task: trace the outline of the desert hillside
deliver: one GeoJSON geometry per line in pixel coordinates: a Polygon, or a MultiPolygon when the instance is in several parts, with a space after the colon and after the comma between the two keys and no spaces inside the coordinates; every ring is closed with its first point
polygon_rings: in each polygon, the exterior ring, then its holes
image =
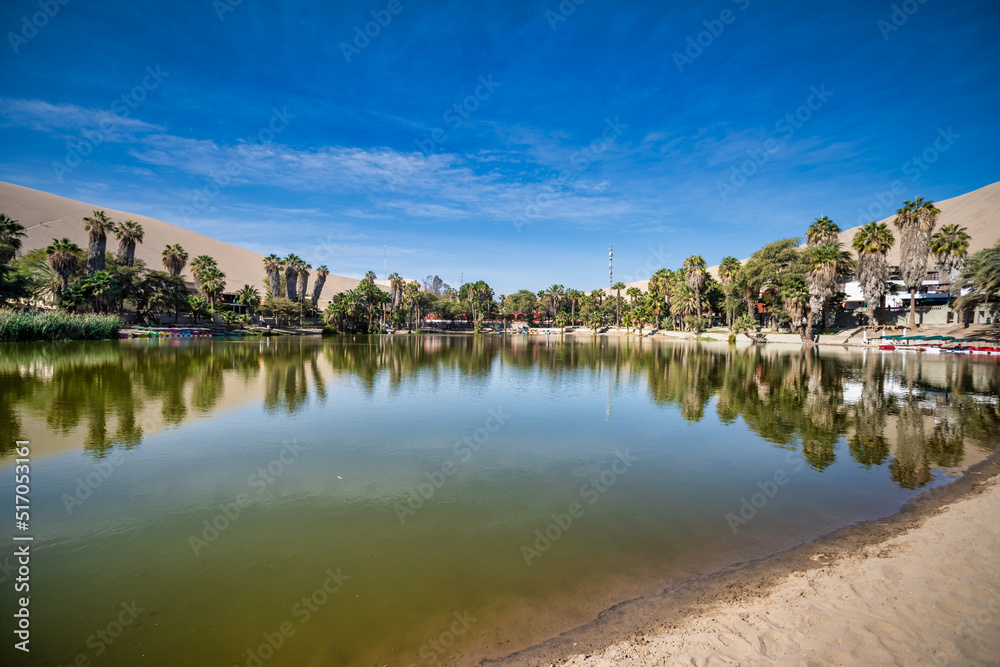
{"type": "MultiPolygon", "coordinates": [[[[99,204],[82,202],[0,181],[0,211],[17,220],[25,227],[26,235],[23,245],[25,251],[46,246],[55,238],[68,238],[83,248],[87,248],[88,238],[82,219],[96,210],[104,210],[112,220],[119,222],[130,219],[142,224],[145,234],[144,242],[136,247],[136,257],[154,269],[163,269],[161,254],[166,245],[178,243],[189,253],[189,260],[202,253],[215,257],[222,271],[226,274],[227,292],[235,292],[244,285],[253,284],[264,294],[264,272],[262,255],[169,223],[141,215],[107,208],[99,204]]],[[[331,273],[325,283],[319,306],[324,307],[334,294],[353,289],[360,281],[331,273]]],[[[118,242],[112,236],[108,241],[108,251],[112,253],[117,252],[118,242]]],[[[314,270],[310,278],[310,292],[315,279],[314,270]]],[[[187,268],[184,273],[185,280],[192,281],[187,268]]]]}
{"type": "MultiPolygon", "coordinates": [[[[951,224],[958,224],[966,228],[971,237],[969,254],[994,245],[1000,238],[1000,181],[978,189],[972,192],[949,199],[934,202],[941,212],[938,217],[936,229],[951,224]]],[[[893,223],[895,214],[880,221],[887,223],[897,238],[897,242],[889,254],[889,264],[899,264],[899,251],[898,234],[893,223]]],[[[845,248],[850,249],[852,241],[859,227],[856,226],[843,231],[839,236],[845,248]]],[[[643,290],[647,289],[648,279],[631,283],[629,287],[635,286],[643,290]]],[[[718,265],[709,266],[710,273],[717,278],[718,265]]],[[[808,225],[810,221],[803,221],[803,232],[808,225]]]]}

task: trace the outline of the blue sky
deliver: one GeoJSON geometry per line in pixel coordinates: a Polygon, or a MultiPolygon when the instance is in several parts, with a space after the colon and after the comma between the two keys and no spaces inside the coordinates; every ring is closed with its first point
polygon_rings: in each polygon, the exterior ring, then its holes
{"type": "Polygon", "coordinates": [[[615,243],[616,277],[635,281],[659,266],[676,267],[693,252],[715,265],[726,253],[742,257],[776,238],[801,235],[812,219],[825,214],[844,228],[887,215],[905,198],[946,199],[1000,180],[1000,7],[994,2],[800,3],[751,0],[678,3],[583,0],[504,2],[405,0],[350,2],[231,0],[161,3],[8,0],[0,8],[0,180],[158,218],[263,253],[293,253],[355,278],[372,268],[383,278],[383,244],[390,269],[413,279],[436,273],[448,281],[485,279],[498,293],[559,283],[585,290],[607,285],[607,244],[615,243]],[[881,209],[880,194],[889,192],[892,202],[881,209]]]}

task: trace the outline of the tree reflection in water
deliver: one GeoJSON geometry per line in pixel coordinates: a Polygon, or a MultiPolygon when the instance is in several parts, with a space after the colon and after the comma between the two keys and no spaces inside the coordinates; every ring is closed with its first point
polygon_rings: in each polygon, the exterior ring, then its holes
{"type": "Polygon", "coordinates": [[[83,448],[100,458],[112,447],[136,448],[149,430],[149,414],[160,424],[177,425],[195,415],[208,415],[217,409],[232,381],[257,393],[267,412],[291,414],[326,400],[328,385],[345,376],[353,378],[360,391],[374,397],[378,385],[393,393],[418,376],[434,380],[457,374],[473,385],[484,385],[497,369],[560,381],[575,373],[588,372],[587,381],[609,382],[609,420],[611,391],[625,381],[644,380],[650,400],[662,409],[674,409],[692,424],[714,417],[726,425],[741,421],[750,431],[779,448],[800,451],[814,469],[824,471],[846,450],[856,463],[871,469],[884,466],[900,488],[915,489],[931,480],[933,467],[959,467],[968,445],[988,452],[994,450],[1000,418],[997,364],[949,355],[931,357],[754,346],[747,348],[628,339],[582,338],[569,340],[458,336],[353,337],[269,339],[254,341],[146,341],[2,345],[0,354],[0,454],[9,454],[27,413],[42,419],[52,432],[65,434],[84,428],[83,448]]]}

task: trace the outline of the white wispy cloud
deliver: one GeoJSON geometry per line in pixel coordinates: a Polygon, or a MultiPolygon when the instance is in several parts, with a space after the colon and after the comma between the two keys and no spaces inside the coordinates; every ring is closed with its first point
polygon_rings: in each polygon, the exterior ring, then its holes
{"type": "Polygon", "coordinates": [[[26,127],[34,130],[53,133],[66,132],[75,135],[87,130],[100,133],[105,141],[133,141],[138,135],[165,131],[164,127],[133,118],[117,114],[109,110],[90,108],[68,103],[54,104],[36,99],[20,99],[0,97],[0,121],[4,126],[26,127]]]}

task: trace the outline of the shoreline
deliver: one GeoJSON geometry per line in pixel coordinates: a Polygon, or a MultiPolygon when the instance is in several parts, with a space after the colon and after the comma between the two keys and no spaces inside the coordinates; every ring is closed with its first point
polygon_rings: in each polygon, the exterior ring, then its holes
{"type": "MultiPolygon", "coordinates": [[[[823,650],[839,652],[841,662],[866,658],[849,655],[842,637],[822,632],[823,625],[836,625],[825,616],[810,617],[788,610],[789,602],[816,591],[817,578],[835,578],[848,596],[859,596],[858,587],[874,590],[875,602],[891,603],[880,599],[886,581],[854,581],[861,568],[892,563],[896,553],[905,553],[917,543],[927,548],[950,549],[953,536],[944,534],[948,529],[974,531],[947,513],[971,510],[970,502],[993,506],[984,518],[1000,524],[1000,445],[989,457],[967,469],[958,480],[927,490],[905,503],[894,515],[851,525],[793,548],[759,559],[736,564],[652,595],[626,601],[603,611],[592,622],[502,658],[478,660],[474,665],[504,667],[509,665],[602,667],[621,664],[709,664],[712,657],[724,664],[804,664],[803,652],[824,664],[831,659],[820,657],[823,650]],[[805,624],[800,637],[791,630],[777,630],[787,614],[792,621],[805,624]],[[780,656],[779,644],[794,644],[796,656],[780,656]],[[764,635],[783,632],[780,643],[764,635]],[[747,621],[757,621],[760,627],[752,628],[747,621]]],[[[978,587],[996,606],[981,623],[1000,628],[1000,560],[994,557],[994,586],[978,587]]],[[[940,625],[921,616],[915,622],[916,632],[903,633],[891,626],[882,629],[888,636],[906,634],[923,640],[932,626],[941,632],[940,625]]],[[[968,609],[958,610],[953,601],[945,612],[954,614],[955,625],[991,608],[988,604],[969,602],[968,609]]],[[[951,657],[932,663],[932,654],[906,655],[906,661],[922,664],[953,664],[951,657]]],[[[933,573],[940,579],[957,578],[949,564],[933,573]]],[[[1000,528],[982,539],[990,539],[989,553],[995,555],[1000,528]]],[[[854,639],[858,633],[847,627],[834,629],[854,639]]],[[[936,581],[935,588],[951,589],[954,582],[936,581]]],[[[851,606],[847,599],[828,602],[835,607],[851,606]]],[[[1000,651],[1000,632],[994,632],[991,640],[1000,651]]],[[[908,585],[918,589],[927,585],[926,581],[914,580],[908,585]]],[[[988,640],[989,632],[978,632],[980,642],[988,640]]],[[[882,648],[876,662],[884,662],[886,647],[882,648]]],[[[963,656],[964,664],[983,664],[963,656]]],[[[858,638],[859,646],[870,644],[858,638]]]]}

